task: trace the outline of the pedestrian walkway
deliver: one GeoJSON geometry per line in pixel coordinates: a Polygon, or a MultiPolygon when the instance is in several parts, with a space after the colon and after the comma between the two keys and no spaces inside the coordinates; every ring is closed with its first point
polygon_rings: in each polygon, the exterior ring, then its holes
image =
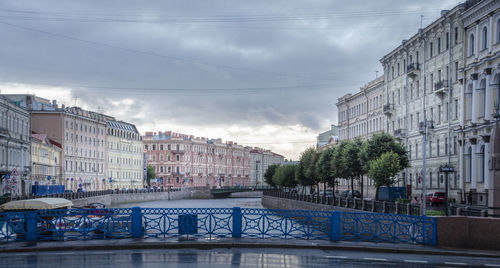
{"type": "Polygon", "coordinates": [[[224,248],[277,248],[300,249],[341,250],[396,253],[424,254],[431,255],[450,255],[476,257],[485,257],[500,258],[500,251],[477,250],[449,248],[442,248],[420,245],[382,243],[362,242],[336,241],[300,240],[266,239],[240,238],[217,238],[213,239],[169,238],[165,239],[153,238],[146,238],[144,239],[125,239],[103,240],[69,241],[62,242],[58,241],[32,242],[16,242],[0,245],[0,253],[29,252],[54,251],[107,250],[154,249],[180,249],[184,248],[201,249],[224,248]]]}

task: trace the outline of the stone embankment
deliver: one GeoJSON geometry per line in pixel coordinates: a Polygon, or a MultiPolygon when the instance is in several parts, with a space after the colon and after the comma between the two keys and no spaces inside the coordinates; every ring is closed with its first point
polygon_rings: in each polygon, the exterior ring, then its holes
{"type": "Polygon", "coordinates": [[[84,206],[93,203],[102,203],[108,207],[114,204],[144,202],[160,200],[196,199],[208,199],[212,198],[209,187],[192,187],[188,188],[181,188],[180,191],[173,191],[169,192],[167,191],[159,192],[119,193],[107,194],[89,197],[74,199],[72,201],[75,207],[84,206]]]}

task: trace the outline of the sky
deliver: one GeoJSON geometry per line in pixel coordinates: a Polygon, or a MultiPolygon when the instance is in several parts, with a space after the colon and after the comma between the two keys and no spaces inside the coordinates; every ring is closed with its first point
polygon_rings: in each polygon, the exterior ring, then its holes
{"type": "Polygon", "coordinates": [[[97,0],[74,1],[60,0],[1,0],[0,5],[0,93],[31,93],[70,106],[77,106],[111,115],[120,120],[135,123],[142,135],[147,131],[172,131],[201,137],[216,138],[271,150],[295,161],[304,149],[315,144],[317,135],[337,123],[336,100],[348,93],[354,93],[362,86],[382,74],[381,58],[417,32],[422,23],[424,27],[440,16],[440,10],[453,8],[459,2],[455,0],[394,0],[366,1],[312,0],[308,1],[286,0],[214,0],[210,1],[178,0],[165,1],[97,0]]]}

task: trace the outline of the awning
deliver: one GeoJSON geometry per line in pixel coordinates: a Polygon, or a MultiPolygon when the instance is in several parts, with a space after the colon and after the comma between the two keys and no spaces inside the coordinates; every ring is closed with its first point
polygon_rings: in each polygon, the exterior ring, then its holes
{"type": "Polygon", "coordinates": [[[4,204],[0,206],[1,209],[6,210],[28,210],[49,209],[55,209],[59,208],[70,207],[73,205],[72,201],[62,198],[38,198],[36,199],[24,200],[12,201],[4,204]]]}

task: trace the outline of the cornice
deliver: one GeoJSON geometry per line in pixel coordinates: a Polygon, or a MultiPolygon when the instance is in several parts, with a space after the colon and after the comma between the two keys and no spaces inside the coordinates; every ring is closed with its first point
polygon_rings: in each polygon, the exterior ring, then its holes
{"type": "Polygon", "coordinates": [[[473,24],[480,19],[485,16],[499,8],[500,8],[500,0],[491,0],[487,1],[482,1],[467,11],[462,15],[462,19],[464,23],[464,27],[466,28],[473,24]]]}

